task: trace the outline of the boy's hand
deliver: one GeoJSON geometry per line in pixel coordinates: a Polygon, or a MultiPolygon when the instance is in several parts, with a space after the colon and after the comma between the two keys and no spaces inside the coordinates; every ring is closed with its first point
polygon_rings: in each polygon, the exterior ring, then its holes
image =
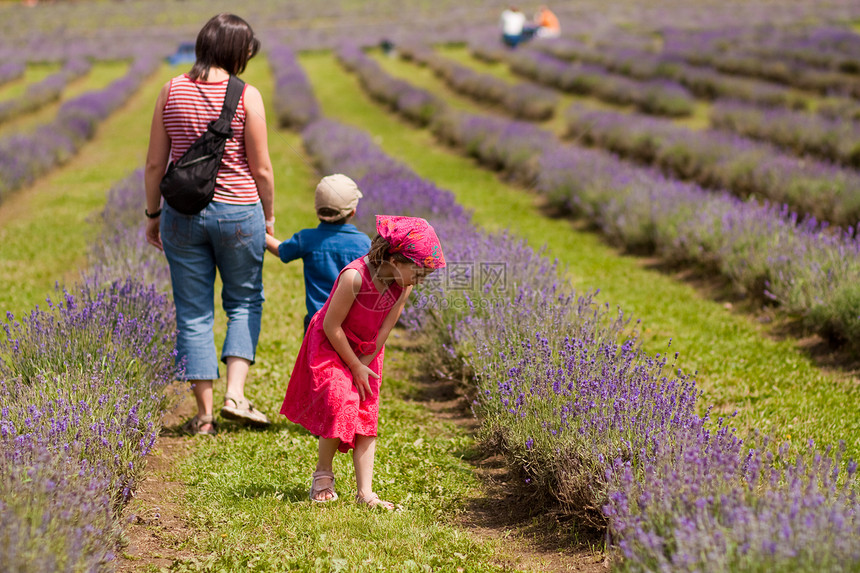
{"type": "Polygon", "coordinates": [[[266,247],[269,252],[279,257],[279,249],[280,241],[273,236],[267,232],[266,235],[266,247]]]}
{"type": "Polygon", "coordinates": [[[360,401],[364,401],[368,397],[372,396],[372,392],[369,383],[369,377],[379,379],[379,375],[376,373],[366,365],[359,361],[355,363],[350,367],[353,375],[353,382],[359,393],[360,401]]]}

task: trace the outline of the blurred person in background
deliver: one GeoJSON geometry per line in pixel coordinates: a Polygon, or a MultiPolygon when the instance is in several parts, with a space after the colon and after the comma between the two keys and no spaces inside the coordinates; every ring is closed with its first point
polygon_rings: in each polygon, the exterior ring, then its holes
{"type": "Polygon", "coordinates": [[[511,6],[502,12],[500,19],[500,26],[502,34],[502,42],[510,48],[514,48],[524,39],[523,34],[526,22],[526,16],[515,6],[511,6]]]}
{"type": "Polygon", "coordinates": [[[561,32],[558,17],[545,5],[541,5],[535,14],[533,20],[535,27],[534,34],[540,38],[555,38],[559,37],[561,32]]]}
{"type": "Polygon", "coordinates": [[[221,416],[251,425],[265,426],[270,423],[265,414],[255,409],[244,396],[246,378],[253,363],[261,325],[263,296],[262,270],[266,233],[274,234],[274,176],[268,149],[265,112],[261,93],[246,83],[231,124],[234,136],[228,140],[216,179],[214,199],[200,212],[191,216],[182,214],[163,203],[159,186],[169,161],[178,159],[220,114],[230,76],[243,73],[249,60],[259,51],[260,43],[246,21],[235,15],[223,13],[211,18],[199,32],[195,45],[196,60],[190,71],[166,82],[158,96],[153,117],[145,170],[147,241],[165,252],[170,270],[177,325],[177,364],[185,364],[185,379],[192,383],[198,413],[182,427],[187,433],[213,435],[216,431],[213,415],[213,381],[220,377],[214,337],[214,289],[217,269],[222,282],[221,297],[228,323],[220,360],[226,364],[226,394],[221,416]]]}

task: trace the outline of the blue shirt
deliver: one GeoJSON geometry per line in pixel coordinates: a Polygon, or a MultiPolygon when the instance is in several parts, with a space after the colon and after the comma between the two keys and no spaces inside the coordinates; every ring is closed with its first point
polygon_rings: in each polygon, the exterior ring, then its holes
{"type": "Polygon", "coordinates": [[[301,258],[304,264],[304,275],[306,294],[306,305],[309,318],[314,315],[325,303],[340,271],[351,262],[367,254],[371,244],[370,238],[351,224],[333,224],[322,222],[315,228],[302,230],[296,233],[288,240],[281,243],[278,248],[280,259],[285,263],[301,258]]]}

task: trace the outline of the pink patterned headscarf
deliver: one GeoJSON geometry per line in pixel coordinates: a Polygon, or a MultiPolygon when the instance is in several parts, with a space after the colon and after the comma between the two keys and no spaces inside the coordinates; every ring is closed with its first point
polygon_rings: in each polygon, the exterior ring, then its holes
{"type": "Polygon", "coordinates": [[[431,269],[441,269],[446,265],[440,242],[432,226],[423,218],[400,216],[377,215],[376,220],[377,232],[391,244],[389,252],[402,254],[420,266],[431,269]]]}

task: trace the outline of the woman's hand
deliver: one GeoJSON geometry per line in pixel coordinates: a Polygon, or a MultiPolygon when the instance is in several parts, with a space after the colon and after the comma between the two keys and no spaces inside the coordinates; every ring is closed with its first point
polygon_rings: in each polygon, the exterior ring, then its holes
{"type": "Polygon", "coordinates": [[[160,235],[160,216],[153,219],[147,219],[146,231],[145,233],[147,242],[150,244],[163,251],[163,247],[160,235]]]}
{"type": "Polygon", "coordinates": [[[353,375],[353,382],[359,393],[360,401],[364,401],[365,399],[371,397],[372,393],[369,382],[369,377],[379,379],[379,375],[377,374],[360,360],[353,364],[350,368],[353,375]]]}

